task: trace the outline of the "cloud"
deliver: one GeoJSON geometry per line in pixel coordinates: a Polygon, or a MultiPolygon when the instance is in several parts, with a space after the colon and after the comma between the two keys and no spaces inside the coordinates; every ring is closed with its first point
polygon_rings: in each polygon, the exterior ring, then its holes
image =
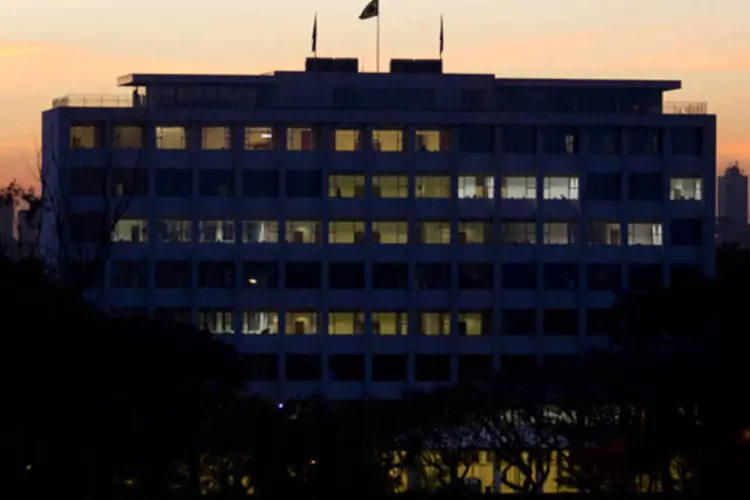
{"type": "Polygon", "coordinates": [[[0,41],[0,58],[10,58],[21,57],[29,55],[42,53],[46,50],[44,44],[33,42],[4,42],[0,41]]]}

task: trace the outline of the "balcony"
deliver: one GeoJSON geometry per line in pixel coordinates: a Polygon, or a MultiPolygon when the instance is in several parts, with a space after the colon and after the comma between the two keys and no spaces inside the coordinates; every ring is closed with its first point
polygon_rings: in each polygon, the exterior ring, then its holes
{"type": "MultiPolygon", "coordinates": [[[[708,114],[708,104],[704,101],[683,101],[681,102],[664,102],[660,110],[661,114],[678,115],[704,115],[708,114]]],[[[658,110],[655,114],[659,114],[658,110]]]]}
{"type": "Polygon", "coordinates": [[[52,105],[53,108],[70,107],[98,108],[127,108],[134,107],[133,95],[104,95],[82,94],[73,94],[54,99],[52,105]]]}

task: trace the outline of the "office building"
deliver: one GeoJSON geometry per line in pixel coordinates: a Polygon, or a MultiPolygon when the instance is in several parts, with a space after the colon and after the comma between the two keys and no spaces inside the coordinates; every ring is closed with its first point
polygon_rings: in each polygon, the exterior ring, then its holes
{"type": "Polygon", "coordinates": [[[306,70],[249,76],[131,74],[118,80],[119,85],[133,89],[128,97],[67,96],[43,113],[45,196],[71,200],[68,226],[76,232],[61,236],[51,221],[42,225],[48,258],[59,258],[61,242],[96,241],[101,209],[124,212],[114,228],[111,256],[91,295],[115,315],[148,315],[192,322],[220,336],[246,354],[253,389],[282,400],[321,391],[335,398],[390,397],[442,383],[488,377],[495,369],[522,369],[536,363],[566,363],[604,341],[613,324],[612,302],[616,291],[671,284],[714,271],[715,119],[702,103],[667,103],[663,94],[681,88],[678,81],[515,79],[478,74],[444,74],[441,61],[393,60],[388,73],[359,73],[356,59],[308,59],[306,70]]]}
{"type": "Polygon", "coordinates": [[[719,176],[718,183],[718,218],[717,227],[720,244],[737,244],[746,246],[750,240],[750,232],[748,228],[748,177],[736,162],[728,168],[723,175],[719,176]]]}

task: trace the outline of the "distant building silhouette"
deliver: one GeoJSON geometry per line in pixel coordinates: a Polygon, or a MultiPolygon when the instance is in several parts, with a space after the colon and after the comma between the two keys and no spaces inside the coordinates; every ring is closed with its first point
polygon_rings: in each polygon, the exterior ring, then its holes
{"type": "Polygon", "coordinates": [[[728,168],[724,174],[718,178],[718,212],[717,231],[720,243],[726,245],[734,245],[747,246],[750,242],[750,231],[748,227],[748,178],[737,162],[728,168]]]}

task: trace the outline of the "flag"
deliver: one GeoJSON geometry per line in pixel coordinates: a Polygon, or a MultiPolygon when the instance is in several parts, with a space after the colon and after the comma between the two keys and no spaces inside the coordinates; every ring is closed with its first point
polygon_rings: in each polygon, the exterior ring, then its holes
{"type": "Polygon", "coordinates": [[[371,18],[378,17],[379,13],[379,0],[370,0],[370,1],[363,10],[359,17],[360,20],[366,20],[371,18]]]}
{"type": "Polygon", "coordinates": [[[314,18],[314,22],[312,34],[312,51],[314,54],[317,53],[317,13],[316,13],[314,18]]]}
{"type": "Polygon", "coordinates": [[[441,56],[442,56],[444,49],[444,30],[443,17],[441,14],[440,22],[440,26],[439,45],[439,52],[441,56]]]}

